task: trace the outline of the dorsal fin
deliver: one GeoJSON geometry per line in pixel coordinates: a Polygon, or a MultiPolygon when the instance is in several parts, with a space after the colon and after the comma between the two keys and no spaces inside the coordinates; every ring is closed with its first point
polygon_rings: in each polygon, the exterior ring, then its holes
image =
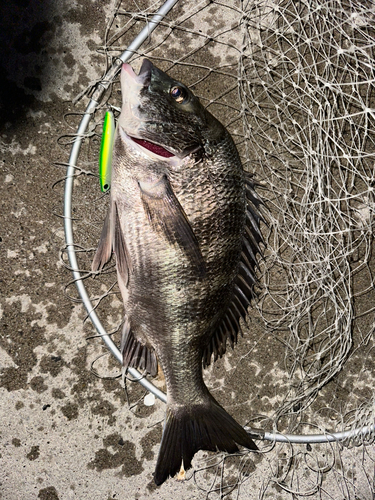
{"type": "Polygon", "coordinates": [[[254,189],[255,184],[250,174],[245,172],[246,214],[246,225],[238,274],[233,284],[233,290],[231,300],[222,318],[222,320],[212,337],[203,354],[203,367],[209,366],[213,353],[215,361],[225,353],[228,339],[232,347],[237,341],[238,333],[240,330],[239,321],[241,317],[244,319],[247,313],[247,309],[255,295],[254,288],[258,281],[255,270],[259,267],[257,260],[258,254],[262,256],[262,251],[259,244],[265,244],[260,228],[260,222],[266,222],[261,214],[259,209],[263,202],[254,189]]]}

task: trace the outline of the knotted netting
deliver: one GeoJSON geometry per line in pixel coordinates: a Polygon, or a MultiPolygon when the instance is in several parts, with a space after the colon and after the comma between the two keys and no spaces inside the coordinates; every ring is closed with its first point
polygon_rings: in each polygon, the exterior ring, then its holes
{"type": "Polygon", "coordinates": [[[279,411],[300,401],[307,405],[321,388],[342,368],[351,350],[355,330],[365,343],[373,333],[372,303],[374,283],[371,262],[374,202],[374,141],[375,137],[374,80],[374,9],[362,2],[282,2],[277,5],[260,2],[251,8],[246,18],[245,49],[240,65],[240,92],[248,156],[261,170],[264,177],[272,218],[264,296],[259,308],[268,327],[287,331],[287,364],[291,375],[301,378],[292,398],[279,411]],[[357,319],[368,314],[367,325],[357,319]],[[360,301],[366,296],[367,310],[360,301]]]}

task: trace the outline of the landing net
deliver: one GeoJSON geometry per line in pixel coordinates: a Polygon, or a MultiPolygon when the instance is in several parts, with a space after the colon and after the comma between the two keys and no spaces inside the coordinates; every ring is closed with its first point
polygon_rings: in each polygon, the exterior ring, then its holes
{"type": "MultiPolygon", "coordinates": [[[[188,85],[215,116],[227,126],[239,148],[245,169],[253,173],[261,185],[258,192],[265,198],[268,227],[263,229],[268,243],[261,266],[259,296],[243,327],[245,335],[237,348],[208,371],[207,380],[214,394],[237,419],[246,420],[251,427],[292,434],[324,434],[336,431],[366,428],[355,439],[318,445],[265,444],[261,458],[248,454],[237,457],[222,455],[197,458],[194,476],[197,487],[211,497],[250,498],[300,498],[310,495],[316,498],[370,499],[374,496],[372,447],[374,418],[374,383],[373,343],[375,295],[373,269],[375,122],[375,4],[369,1],[179,1],[130,60],[137,70],[144,55],[175,78],[188,85]]],[[[79,264],[89,295],[106,330],[116,341],[122,320],[122,306],[113,266],[93,280],[89,268],[109,199],[100,195],[97,173],[97,161],[104,111],[121,107],[119,78],[106,79],[106,91],[92,113],[76,169],[73,210],[78,215],[73,225],[79,264]]],[[[98,48],[109,69],[115,64],[118,56],[148,23],[161,4],[152,2],[119,2],[109,18],[102,47],[98,48]]],[[[72,134],[65,137],[66,145],[75,140],[74,117],[67,117],[72,123],[72,134]]],[[[103,77],[86,91],[91,96],[103,77]]]]}

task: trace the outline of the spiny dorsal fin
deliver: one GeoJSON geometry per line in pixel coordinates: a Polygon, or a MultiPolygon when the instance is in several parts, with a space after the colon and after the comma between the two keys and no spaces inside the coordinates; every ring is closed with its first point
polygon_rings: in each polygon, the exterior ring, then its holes
{"type": "Polygon", "coordinates": [[[260,228],[260,223],[265,221],[259,210],[260,206],[264,204],[254,188],[254,183],[250,174],[245,172],[245,189],[247,206],[246,211],[246,226],[243,241],[243,245],[238,274],[233,285],[233,291],[231,300],[223,316],[220,324],[211,339],[203,354],[203,367],[209,366],[213,354],[215,361],[225,353],[227,340],[229,340],[232,348],[237,341],[238,334],[240,331],[239,320],[246,317],[247,309],[255,295],[255,287],[258,282],[256,275],[256,268],[258,268],[257,256],[263,254],[259,244],[265,244],[260,228]]]}

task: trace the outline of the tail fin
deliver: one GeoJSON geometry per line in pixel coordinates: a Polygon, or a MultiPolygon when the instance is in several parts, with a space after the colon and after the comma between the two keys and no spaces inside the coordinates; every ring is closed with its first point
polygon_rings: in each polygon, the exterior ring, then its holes
{"type": "Polygon", "coordinates": [[[180,469],[182,462],[185,470],[191,468],[191,461],[195,453],[200,450],[215,451],[219,450],[233,453],[238,451],[238,444],[252,450],[258,450],[257,446],[247,432],[211,397],[206,403],[187,407],[180,406],[176,407],[172,406],[167,407],[164,429],[154,476],[156,485],[161,485],[169,476],[173,477],[180,469]]]}

